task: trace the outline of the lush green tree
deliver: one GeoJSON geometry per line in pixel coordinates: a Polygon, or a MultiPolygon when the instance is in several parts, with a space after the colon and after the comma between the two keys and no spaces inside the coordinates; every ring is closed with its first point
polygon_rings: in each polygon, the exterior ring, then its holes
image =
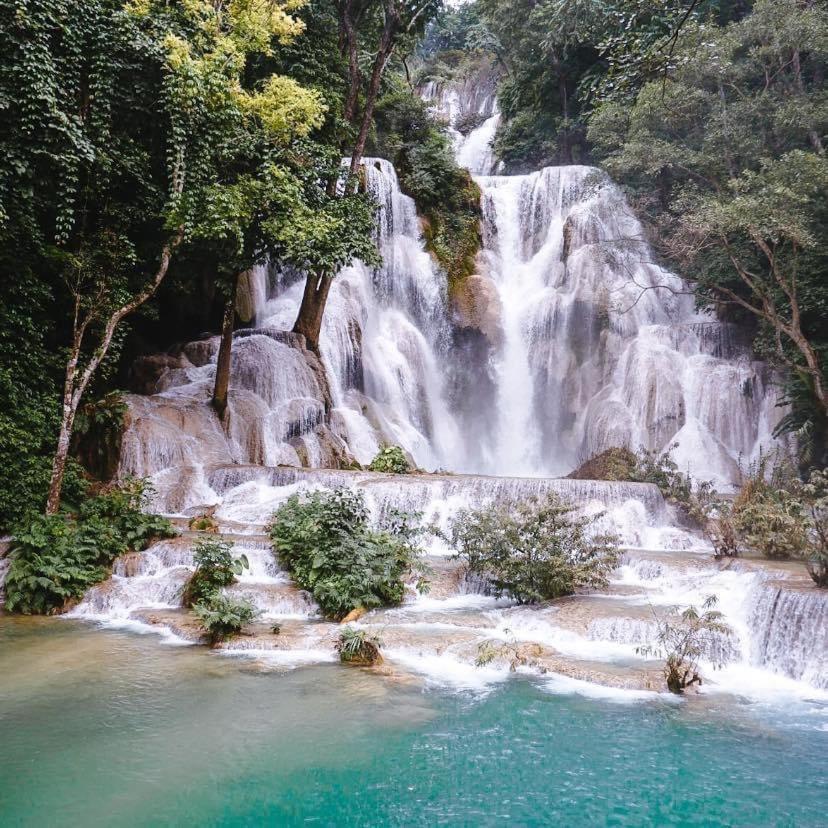
{"type": "MultiPolygon", "coordinates": [[[[347,78],[342,114],[346,129],[343,135],[342,150],[350,149],[350,164],[343,184],[338,175],[329,179],[328,191],[332,196],[340,193],[347,198],[361,185],[359,171],[371,128],[384,73],[393,52],[423,29],[438,7],[438,0],[334,0],[338,23],[339,46],[347,61],[347,78]],[[359,58],[368,42],[370,72],[364,71],[359,58]]],[[[342,262],[347,264],[358,251],[353,243],[343,244],[337,233],[331,232],[341,216],[348,216],[347,211],[332,207],[330,215],[315,223],[321,250],[306,267],[306,285],[293,331],[303,335],[312,350],[317,350],[323,316],[332,281],[342,262]]],[[[313,224],[313,218],[308,216],[308,224],[313,224]]]]}
{"type": "Polygon", "coordinates": [[[58,510],[76,412],[86,391],[117,354],[123,338],[122,322],[151,299],[166,276],[174,253],[184,246],[213,261],[217,272],[229,283],[237,272],[266,254],[266,222],[286,212],[285,164],[280,169],[273,155],[321,124],[322,106],[319,94],[280,74],[255,72],[254,63],[271,58],[275,47],[302,33],[302,23],[290,14],[302,4],[242,0],[221,5],[200,0],[174,5],[150,0],[85,0],[79,3],[15,3],[2,7],[3,56],[0,66],[4,126],[1,149],[9,162],[0,173],[0,236],[4,270],[13,267],[10,252],[15,248],[54,301],[68,307],[69,321],[61,320],[56,335],[68,339],[58,433],[46,506],[49,514],[58,510]]]}
{"type": "Polygon", "coordinates": [[[617,564],[617,542],[613,537],[590,530],[598,516],[576,516],[574,507],[564,502],[553,493],[544,498],[532,498],[512,506],[503,505],[462,512],[454,519],[450,534],[451,543],[472,572],[484,576],[489,580],[496,595],[506,594],[520,603],[535,603],[571,594],[578,589],[605,586],[608,574],[617,564]]]}

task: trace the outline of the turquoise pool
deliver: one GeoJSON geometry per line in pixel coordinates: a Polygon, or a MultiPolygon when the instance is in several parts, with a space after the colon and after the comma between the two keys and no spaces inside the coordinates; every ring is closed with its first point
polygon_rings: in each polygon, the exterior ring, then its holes
{"type": "Polygon", "coordinates": [[[3,826],[298,825],[638,825],[819,826],[828,824],[828,713],[816,703],[789,710],[721,697],[696,698],[679,704],[660,699],[625,703],[551,691],[547,682],[518,677],[480,694],[461,693],[393,680],[332,664],[283,671],[189,647],[161,645],[156,637],[90,627],[74,621],[0,619],[0,822],[3,826]]]}

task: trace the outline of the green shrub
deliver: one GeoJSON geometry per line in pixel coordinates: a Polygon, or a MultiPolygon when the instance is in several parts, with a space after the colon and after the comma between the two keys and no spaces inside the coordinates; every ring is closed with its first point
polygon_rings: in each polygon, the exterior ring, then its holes
{"type": "Polygon", "coordinates": [[[196,542],[193,549],[195,571],[184,588],[183,601],[185,606],[191,607],[218,592],[223,588],[234,583],[237,576],[241,575],[245,569],[249,569],[249,562],[244,554],[235,559],[232,554],[233,543],[217,538],[203,538],[196,542]]]}
{"type": "Polygon", "coordinates": [[[490,506],[479,510],[461,512],[452,522],[449,538],[459,557],[466,561],[470,571],[489,579],[495,595],[507,594],[520,603],[534,603],[571,594],[579,588],[605,586],[609,572],[616,566],[618,557],[616,539],[608,535],[589,535],[588,529],[599,516],[574,517],[574,508],[552,493],[543,498],[532,498],[513,506],[490,506]]]}
{"type": "Polygon", "coordinates": [[[382,657],[380,651],[382,643],[378,636],[370,635],[365,631],[350,627],[346,627],[340,634],[336,647],[342,662],[348,664],[360,666],[372,666],[382,662],[382,657]]]}
{"type": "Polygon", "coordinates": [[[204,629],[211,644],[216,644],[241,632],[245,626],[257,618],[261,613],[247,600],[236,600],[220,593],[213,593],[195,605],[193,611],[204,629]]]}
{"type": "Polygon", "coordinates": [[[188,522],[188,528],[192,531],[206,532],[215,533],[219,533],[219,525],[217,520],[210,514],[194,515],[188,522]]]}
{"type": "Polygon", "coordinates": [[[624,447],[611,447],[590,458],[568,476],[572,479],[586,479],[609,480],[652,483],[657,486],[665,498],[676,502],[689,509],[692,505],[693,495],[693,484],[690,476],[680,471],[677,464],[669,453],[679,445],[675,443],[662,452],[651,450],[641,447],[635,453],[624,447]]]}
{"type": "Polygon", "coordinates": [[[740,547],[772,559],[796,558],[804,561],[810,576],[819,587],[828,587],[828,472],[814,470],[805,483],[792,474],[775,473],[770,481],[766,479],[764,466],[761,462],[744,484],[732,507],[732,518],[740,547]]]}
{"type": "Polygon", "coordinates": [[[396,511],[389,512],[383,528],[372,529],[362,493],[347,489],[293,495],[277,511],[269,528],[274,553],[298,585],[312,594],[325,616],[339,621],[356,608],[368,609],[401,603],[405,593],[404,578],[411,571],[419,574],[418,589],[425,589],[422,564],[416,541],[421,531],[414,526],[413,517],[396,511]]]}
{"type": "Polygon", "coordinates": [[[37,515],[15,533],[10,554],[11,564],[5,580],[6,609],[27,614],[47,614],[61,611],[69,601],[81,598],[87,589],[106,578],[113,560],[128,551],[141,551],[156,539],[175,535],[169,520],[141,511],[149,499],[150,489],[145,481],[131,480],[84,501],[77,514],[37,515]]]}
{"type": "Polygon", "coordinates": [[[664,658],[664,674],[668,690],[679,695],[688,687],[694,684],[703,684],[698,671],[698,663],[703,654],[714,652],[710,645],[712,636],[729,633],[730,629],[723,621],[723,614],[713,609],[718,601],[713,595],[706,597],[700,613],[693,605],[682,611],[677,624],[666,617],[656,616],[657,633],[656,643],[636,648],[640,655],[664,658]]]}
{"type": "Polygon", "coordinates": [[[411,466],[407,459],[403,450],[398,446],[386,446],[380,450],[373,459],[368,467],[370,471],[403,474],[410,473],[412,470],[411,466]]]}

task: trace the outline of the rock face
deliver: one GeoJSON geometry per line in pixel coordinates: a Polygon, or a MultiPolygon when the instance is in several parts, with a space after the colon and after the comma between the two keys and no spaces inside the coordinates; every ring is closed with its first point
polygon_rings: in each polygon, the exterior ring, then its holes
{"type": "Polygon", "coordinates": [[[271,327],[243,329],[234,334],[232,373],[226,421],[219,421],[210,403],[217,350],[213,339],[183,345],[178,355],[165,354],[142,357],[135,363],[133,388],[143,393],[129,396],[130,413],[122,442],[120,473],[138,476],[158,476],[170,471],[221,463],[339,467],[355,462],[345,443],[331,426],[332,398],[327,373],[318,356],[307,349],[302,336],[271,327]]]}
{"type": "Polygon", "coordinates": [[[150,395],[160,392],[176,384],[177,372],[193,364],[183,355],[153,354],[137,358],[131,367],[129,382],[130,390],[137,394],[150,395]]]}
{"type": "Polygon", "coordinates": [[[453,292],[454,321],[458,328],[472,328],[483,334],[492,346],[496,347],[502,342],[502,329],[501,325],[502,311],[500,296],[494,283],[489,277],[479,274],[473,274],[465,279],[453,292]]]}

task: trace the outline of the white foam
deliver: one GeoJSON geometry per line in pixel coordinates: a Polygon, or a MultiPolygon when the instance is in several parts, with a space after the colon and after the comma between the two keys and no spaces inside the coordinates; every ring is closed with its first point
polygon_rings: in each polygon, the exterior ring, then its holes
{"type": "Polygon", "coordinates": [[[510,674],[508,666],[486,665],[480,667],[459,658],[449,650],[439,653],[426,653],[402,647],[383,649],[382,653],[385,658],[423,676],[428,685],[478,692],[485,692],[496,684],[507,680],[510,674]]]}
{"type": "Polygon", "coordinates": [[[549,679],[542,682],[542,686],[545,691],[558,695],[577,695],[592,699],[625,704],[659,700],[668,701],[678,701],[679,697],[666,693],[658,693],[653,691],[611,687],[592,683],[559,674],[553,674],[549,679]]]}

